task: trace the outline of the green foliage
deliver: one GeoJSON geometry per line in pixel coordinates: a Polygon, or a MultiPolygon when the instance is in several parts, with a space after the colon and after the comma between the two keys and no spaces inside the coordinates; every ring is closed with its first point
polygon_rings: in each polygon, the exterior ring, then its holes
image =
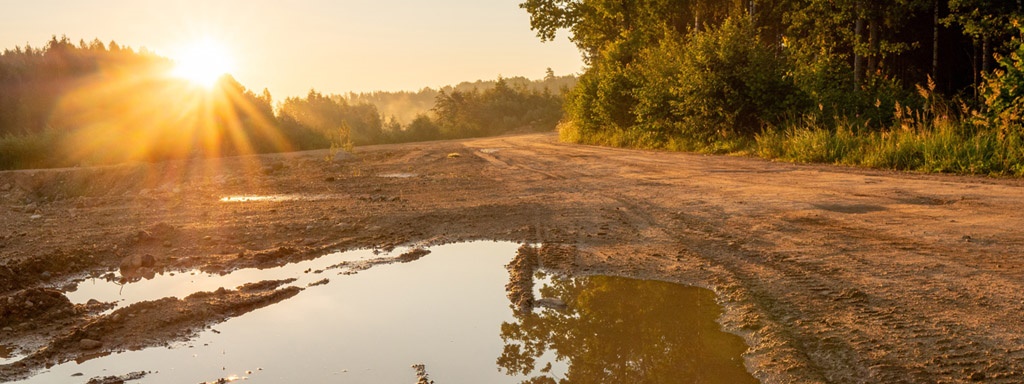
{"type": "Polygon", "coordinates": [[[437,96],[433,110],[438,134],[443,138],[454,138],[484,136],[523,131],[531,132],[552,130],[562,116],[562,98],[549,92],[540,92],[528,90],[524,88],[513,88],[503,79],[499,78],[494,87],[484,90],[440,92],[437,96]]]}
{"type": "Polygon", "coordinates": [[[747,135],[753,135],[765,125],[778,124],[788,114],[798,114],[802,112],[805,99],[791,79],[788,61],[760,43],[755,29],[750,19],[746,17],[729,18],[718,28],[692,35],[690,41],[683,46],[679,78],[672,92],[676,96],[673,105],[676,113],[680,118],[680,127],[684,135],[707,137],[714,133],[724,131],[747,135]]]}
{"type": "Polygon", "coordinates": [[[985,82],[981,88],[981,94],[987,109],[985,116],[987,125],[999,127],[1004,134],[1008,132],[1021,132],[1024,127],[1024,43],[1024,27],[1020,27],[1021,38],[1012,40],[1013,50],[1008,56],[998,58],[1000,68],[985,76],[985,82]]]}
{"type": "Polygon", "coordinates": [[[434,108],[437,97],[442,91],[449,95],[455,91],[466,92],[483,92],[494,88],[500,80],[512,89],[560,95],[565,93],[575,85],[576,77],[572,75],[558,76],[550,72],[544,79],[532,80],[522,77],[502,78],[498,80],[478,80],[471,82],[462,82],[456,85],[441,87],[440,89],[426,88],[413,92],[407,91],[387,92],[383,91],[360,93],[351,93],[344,95],[344,99],[351,105],[368,104],[374,105],[381,115],[395,120],[399,124],[408,124],[421,115],[427,115],[434,108]]]}
{"type": "Polygon", "coordinates": [[[1024,15],[1020,2],[989,0],[839,0],[789,0],[765,2],[658,1],[644,2],[529,0],[520,5],[530,13],[532,27],[544,41],[552,39],[558,31],[567,30],[590,66],[566,100],[566,120],[559,125],[560,140],[580,143],[707,152],[749,154],[792,161],[820,162],[918,171],[1021,175],[1024,127],[1024,54],[1015,23],[1024,15]],[[948,95],[964,95],[977,88],[980,102],[948,95]],[[994,52],[998,69],[984,74],[994,52]],[[957,57],[953,52],[972,52],[957,57]]]}

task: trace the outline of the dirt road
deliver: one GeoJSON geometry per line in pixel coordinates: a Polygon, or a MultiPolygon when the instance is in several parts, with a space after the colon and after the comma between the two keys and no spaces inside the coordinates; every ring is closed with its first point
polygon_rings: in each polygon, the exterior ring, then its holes
{"type": "Polygon", "coordinates": [[[71,279],[88,275],[128,281],[186,268],[222,271],[245,266],[262,266],[315,257],[331,250],[490,239],[559,244],[570,251],[542,261],[543,267],[580,273],[610,274],[686,283],[714,289],[725,308],[723,327],[748,339],[747,367],[763,382],[1024,382],[1024,188],[1022,181],[938,175],[930,176],[815,165],[795,165],[754,159],[590,147],[557,143],[552,134],[358,148],[352,158],[337,161],[320,152],[86,169],[2,172],[0,181],[0,348],[32,355],[21,362],[0,367],[0,380],[21,377],[48,363],[186,338],[203,326],[292,296],[276,283],[127,307],[99,317],[105,303],[73,305],[58,291],[71,279]],[[241,202],[221,201],[237,195],[265,197],[241,202]]]}

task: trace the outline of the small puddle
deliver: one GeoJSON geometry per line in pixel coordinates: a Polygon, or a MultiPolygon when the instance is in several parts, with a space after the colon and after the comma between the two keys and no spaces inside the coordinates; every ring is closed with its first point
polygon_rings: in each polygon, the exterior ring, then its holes
{"type": "Polygon", "coordinates": [[[228,203],[251,202],[277,202],[300,201],[311,201],[334,200],[343,198],[343,195],[333,194],[275,194],[273,195],[236,195],[223,197],[218,201],[228,203]]]}
{"type": "Polygon", "coordinates": [[[538,301],[550,303],[525,313],[514,311],[504,288],[510,277],[506,267],[521,245],[504,242],[477,242],[434,247],[427,256],[392,263],[402,251],[380,256],[368,250],[330,254],[317,259],[264,270],[244,269],[223,276],[189,272],[170,274],[123,286],[101,280],[81,282],[77,291],[68,294],[72,301],[119,301],[119,307],[134,302],[240,285],[248,282],[272,279],[298,278],[292,285],[307,287],[300,295],[213,326],[188,343],[109,355],[80,363],[70,362],[48,368],[24,383],[66,382],[75,374],[83,379],[149,370],[144,383],[211,382],[225,377],[256,382],[321,382],[400,383],[417,381],[413,364],[423,364],[430,379],[438,383],[496,383],[687,382],[756,383],[744,368],[741,354],[747,347],[739,337],[721,332],[715,320],[721,313],[710,291],[668,283],[602,276],[567,277],[537,272],[534,287],[538,301]]]}
{"type": "Polygon", "coordinates": [[[386,174],[382,174],[378,175],[378,177],[385,178],[410,178],[418,176],[417,174],[413,173],[388,173],[386,174]]]}
{"type": "Polygon", "coordinates": [[[482,153],[488,154],[492,154],[500,151],[503,149],[505,149],[505,147],[501,147],[499,148],[488,148],[480,149],[479,151],[482,153]]]}

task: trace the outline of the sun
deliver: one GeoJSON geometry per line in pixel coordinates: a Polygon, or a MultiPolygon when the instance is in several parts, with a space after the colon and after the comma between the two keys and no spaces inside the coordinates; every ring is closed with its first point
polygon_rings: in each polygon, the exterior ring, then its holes
{"type": "Polygon", "coordinates": [[[193,42],[182,49],[172,58],[176,64],[170,75],[190,81],[208,88],[212,88],[222,76],[233,70],[233,62],[227,50],[219,43],[210,39],[204,39],[193,42]]]}

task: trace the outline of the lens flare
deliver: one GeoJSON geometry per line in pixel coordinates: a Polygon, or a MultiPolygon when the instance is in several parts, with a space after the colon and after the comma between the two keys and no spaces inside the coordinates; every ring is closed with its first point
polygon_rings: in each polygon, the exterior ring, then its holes
{"type": "Polygon", "coordinates": [[[203,39],[186,46],[173,56],[175,66],[171,73],[173,76],[191,81],[207,88],[212,88],[222,76],[229,73],[233,68],[233,62],[230,55],[226,49],[215,41],[210,39],[203,39]]]}

